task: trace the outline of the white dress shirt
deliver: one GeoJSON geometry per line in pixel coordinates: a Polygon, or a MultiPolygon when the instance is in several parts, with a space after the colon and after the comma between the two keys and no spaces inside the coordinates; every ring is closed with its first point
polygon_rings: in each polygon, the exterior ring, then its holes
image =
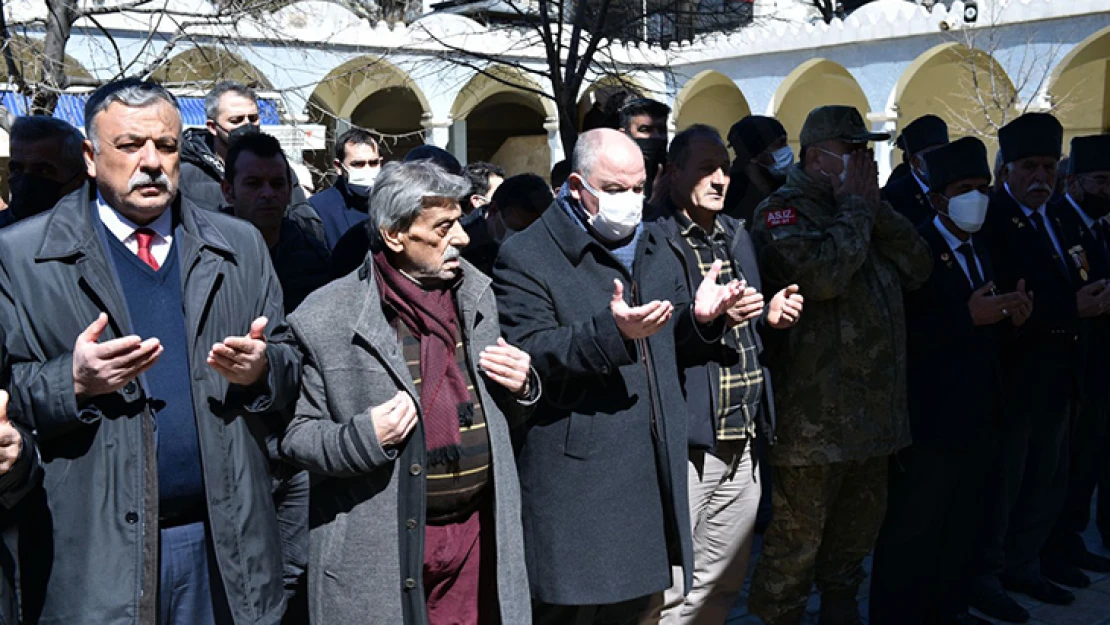
{"type": "MultiPolygon", "coordinates": [[[[97,209],[100,220],[116,238],[120,241],[134,254],[138,255],[138,242],[135,232],[142,227],[137,225],[110,206],[98,194],[97,209]]],[[[160,266],[164,265],[171,248],[173,236],[173,227],[172,210],[167,209],[154,222],[144,227],[156,233],[151,244],[151,254],[160,266]]]]}
{"type": "Polygon", "coordinates": [[[1005,189],[1019,206],[1023,213],[1034,224],[1033,227],[1038,228],[1035,221],[1030,218],[1035,213],[1041,216],[1048,235],[1062,262],[1067,262],[1065,252],[1060,243],[1052,226],[1052,222],[1047,216],[1044,205],[1041,206],[1034,210],[1024,205],[1014,197],[1007,183],[1005,183],[1005,189]]]}
{"type": "MultiPolygon", "coordinates": [[[[933,224],[947,244],[959,264],[972,288],[976,288],[969,271],[966,259],[963,254],[958,251],[958,248],[965,243],[947,229],[939,217],[934,217],[933,224]]],[[[981,260],[975,249],[972,239],[970,238],[966,242],[971,248],[980,275],[986,279],[981,260]]]]}

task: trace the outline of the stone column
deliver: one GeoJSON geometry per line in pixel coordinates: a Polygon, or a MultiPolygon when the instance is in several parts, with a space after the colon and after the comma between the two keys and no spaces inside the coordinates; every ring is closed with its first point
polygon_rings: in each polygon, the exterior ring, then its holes
{"type": "Polygon", "coordinates": [[[897,133],[899,132],[897,112],[872,112],[866,116],[871,125],[872,131],[891,134],[891,140],[878,142],[874,144],[875,159],[877,163],[880,185],[885,185],[894,167],[893,158],[894,147],[893,140],[897,138],[897,133]]]}
{"type": "Polygon", "coordinates": [[[467,120],[455,120],[449,129],[449,141],[447,149],[455,156],[462,165],[466,166],[468,162],[467,158],[468,148],[467,136],[468,128],[467,120]]]}
{"type": "Polygon", "coordinates": [[[561,161],[570,157],[564,153],[559,130],[559,120],[555,117],[549,117],[545,119],[544,128],[547,132],[548,136],[548,145],[550,156],[550,162],[552,166],[561,161]]]}
{"type": "Polygon", "coordinates": [[[450,130],[452,123],[451,118],[440,120],[433,119],[430,114],[425,114],[421,121],[421,125],[425,130],[425,144],[427,144],[446,149],[448,145],[450,137],[450,130]]]}

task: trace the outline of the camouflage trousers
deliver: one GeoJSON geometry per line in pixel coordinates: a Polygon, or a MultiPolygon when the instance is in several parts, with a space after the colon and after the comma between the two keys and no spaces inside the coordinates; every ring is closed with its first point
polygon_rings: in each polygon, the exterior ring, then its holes
{"type": "Polygon", "coordinates": [[[772,521],[764,537],[763,548],[752,580],[749,610],[769,625],[799,625],[814,582],[822,596],[821,625],[855,625],[859,618],[856,594],[866,575],[861,564],[873,547],[883,520],[886,508],[888,456],[883,456],[862,461],[810,466],[773,466],[772,471],[772,521]]]}

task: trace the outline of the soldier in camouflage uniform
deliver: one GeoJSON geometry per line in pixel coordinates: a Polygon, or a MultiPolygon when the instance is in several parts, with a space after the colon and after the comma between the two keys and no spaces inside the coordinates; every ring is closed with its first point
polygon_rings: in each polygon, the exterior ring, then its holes
{"type": "Polygon", "coordinates": [[[876,166],[866,143],[890,137],[869,132],[856,108],[826,105],[811,112],[801,132],[802,162],[790,171],[785,185],[765,200],[756,211],[752,232],[766,289],[774,290],[796,283],[807,296],[807,318],[767,343],[779,420],[776,443],[771,449],[773,518],[753,580],[749,608],[769,625],[799,624],[814,580],[822,595],[820,625],[857,624],[859,617],[856,595],[864,576],[862,561],[872,548],[884,517],[888,455],[910,444],[906,397],[906,343],[902,290],[916,288],[926,281],[933,265],[930,250],[911,222],[880,200],[876,166]]]}

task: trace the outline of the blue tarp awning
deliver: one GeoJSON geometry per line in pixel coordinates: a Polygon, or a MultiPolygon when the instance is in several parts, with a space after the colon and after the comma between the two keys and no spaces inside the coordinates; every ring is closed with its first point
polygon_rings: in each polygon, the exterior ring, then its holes
{"type": "MultiPolygon", "coordinates": [[[[89,94],[76,94],[62,93],[52,115],[79,128],[84,128],[84,107],[89,94]]],[[[185,126],[198,126],[205,125],[204,97],[178,96],[177,98],[185,126]]],[[[28,115],[29,100],[26,96],[10,91],[0,91],[0,103],[18,117],[28,115]]],[[[262,99],[258,100],[261,125],[281,125],[276,101],[272,99],[262,99]]]]}

